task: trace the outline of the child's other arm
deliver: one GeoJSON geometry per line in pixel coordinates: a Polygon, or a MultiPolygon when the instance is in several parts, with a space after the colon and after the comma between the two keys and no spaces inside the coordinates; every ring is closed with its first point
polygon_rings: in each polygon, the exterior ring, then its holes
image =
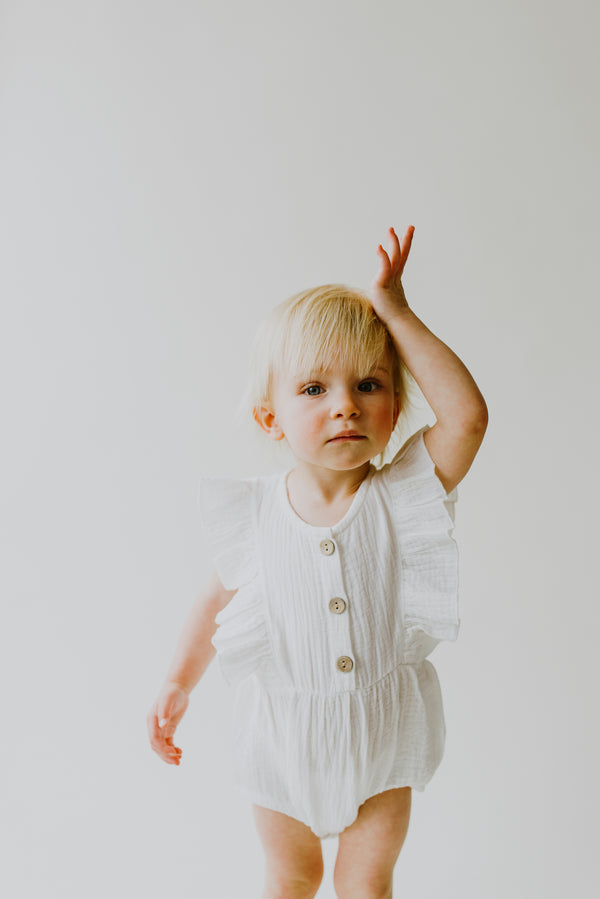
{"type": "Polygon", "coordinates": [[[183,626],[172,663],[167,673],[165,682],[176,684],[189,694],[199,681],[216,653],[211,640],[216,631],[215,615],[226,606],[237,590],[226,591],[215,571],[196,600],[183,626]]]}
{"type": "Polygon", "coordinates": [[[380,245],[379,250],[381,268],[371,287],[371,296],[374,309],[389,331],[399,354],[415,379],[436,416],[436,424],[425,433],[424,440],[429,453],[436,465],[436,472],[448,493],[460,482],[469,469],[482,441],[487,426],[488,416],[486,403],[473,378],[466,367],[454,352],[433,334],[408,306],[401,282],[401,275],[407,259],[414,230],[411,226],[406,233],[401,247],[395,232],[390,228],[393,244],[391,261],[380,245]]]}
{"type": "Polygon", "coordinates": [[[196,600],[184,624],[173,659],[162,688],[147,716],[147,725],[151,746],[164,761],[173,764],[179,764],[182,750],[173,744],[173,735],[188,706],[189,694],[199,681],[216,653],[211,640],[216,631],[215,617],[220,610],[226,606],[236,591],[226,591],[215,571],[209,581],[196,600]]]}

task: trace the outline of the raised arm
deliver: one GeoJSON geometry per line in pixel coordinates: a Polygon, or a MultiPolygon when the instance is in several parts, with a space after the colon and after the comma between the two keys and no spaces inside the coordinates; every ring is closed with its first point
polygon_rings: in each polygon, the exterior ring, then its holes
{"type": "Polygon", "coordinates": [[[173,735],[188,706],[189,694],[201,678],[216,653],[211,640],[216,631],[215,616],[230,600],[237,590],[226,591],[215,571],[195,602],[185,622],[176,648],[174,657],[158,696],[147,716],[147,725],[151,746],[163,760],[171,764],[179,764],[181,749],[173,745],[173,735]]]}
{"type": "Polygon", "coordinates": [[[487,406],[483,397],[467,368],[453,351],[432,333],[408,306],[401,281],[401,277],[410,249],[414,229],[411,225],[407,230],[401,246],[393,228],[388,229],[393,243],[391,259],[380,245],[378,249],[381,266],[371,286],[371,299],[375,312],[387,327],[399,354],[419,386],[436,417],[436,423],[424,434],[424,440],[444,488],[449,492],[461,481],[470,467],[483,439],[488,420],[487,406]]]}

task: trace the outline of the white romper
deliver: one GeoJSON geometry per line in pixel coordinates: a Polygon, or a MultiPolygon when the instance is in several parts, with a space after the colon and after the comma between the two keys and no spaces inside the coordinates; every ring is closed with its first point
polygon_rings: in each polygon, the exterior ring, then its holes
{"type": "Polygon", "coordinates": [[[369,797],[392,788],[409,786],[422,791],[442,760],[446,731],[440,686],[436,670],[426,658],[441,640],[455,640],[458,634],[458,549],[453,537],[456,490],[447,495],[422,439],[428,424],[411,436],[390,462],[378,470],[372,465],[343,518],[333,526],[312,526],[299,517],[288,502],[286,483],[287,473],[243,479],[212,477],[200,479],[201,517],[217,571],[225,588],[238,591],[216,618],[218,628],[212,639],[224,679],[235,688],[232,724],[234,783],[256,804],[285,813],[307,824],[319,838],[335,837],[355,820],[360,805],[369,797]]]}

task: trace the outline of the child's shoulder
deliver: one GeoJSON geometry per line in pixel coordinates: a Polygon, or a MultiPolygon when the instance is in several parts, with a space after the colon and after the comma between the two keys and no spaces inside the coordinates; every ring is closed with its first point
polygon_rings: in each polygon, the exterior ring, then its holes
{"type": "Polygon", "coordinates": [[[282,475],[277,473],[261,475],[236,477],[225,475],[210,475],[200,477],[198,484],[198,498],[201,509],[205,518],[211,518],[217,515],[222,518],[249,513],[252,503],[274,490],[282,475]]]}
{"type": "Polygon", "coordinates": [[[260,479],[253,477],[233,477],[222,475],[200,477],[198,489],[198,499],[201,523],[207,543],[211,547],[214,565],[226,590],[233,590],[252,580],[256,573],[255,516],[255,494],[260,479]]]}
{"type": "Polygon", "coordinates": [[[406,439],[390,461],[381,467],[379,471],[382,476],[395,480],[417,476],[421,473],[425,474],[431,467],[432,461],[429,455],[424,439],[425,433],[430,429],[430,425],[425,425],[406,439]]]}
{"type": "Polygon", "coordinates": [[[436,495],[447,500],[455,501],[458,497],[455,487],[448,491],[448,484],[443,482],[440,477],[434,461],[429,450],[429,441],[427,436],[433,428],[429,425],[424,425],[404,442],[391,461],[379,469],[379,476],[396,492],[401,492],[406,498],[427,495],[436,495]]]}

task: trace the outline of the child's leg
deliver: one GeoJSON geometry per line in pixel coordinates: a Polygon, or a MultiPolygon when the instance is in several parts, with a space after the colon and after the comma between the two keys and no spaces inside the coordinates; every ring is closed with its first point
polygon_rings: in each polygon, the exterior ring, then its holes
{"type": "Polygon", "coordinates": [[[410,786],[385,791],[366,800],[360,808],[356,820],[339,835],[338,851],[334,871],[334,884],[338,899],[391,899],[394,867],[407,833],[410,815],[412,792],[410,786]]]}
{"type": "Polygon", "coordinates": [[[312,899],[316,894],[322,879],[324,870],[321,841],[306,825],[290,816],[254,804],[253,809],[258,832],[262,842],[266,857],[266,870],[265,889],[261,899],[312,899]]]}

